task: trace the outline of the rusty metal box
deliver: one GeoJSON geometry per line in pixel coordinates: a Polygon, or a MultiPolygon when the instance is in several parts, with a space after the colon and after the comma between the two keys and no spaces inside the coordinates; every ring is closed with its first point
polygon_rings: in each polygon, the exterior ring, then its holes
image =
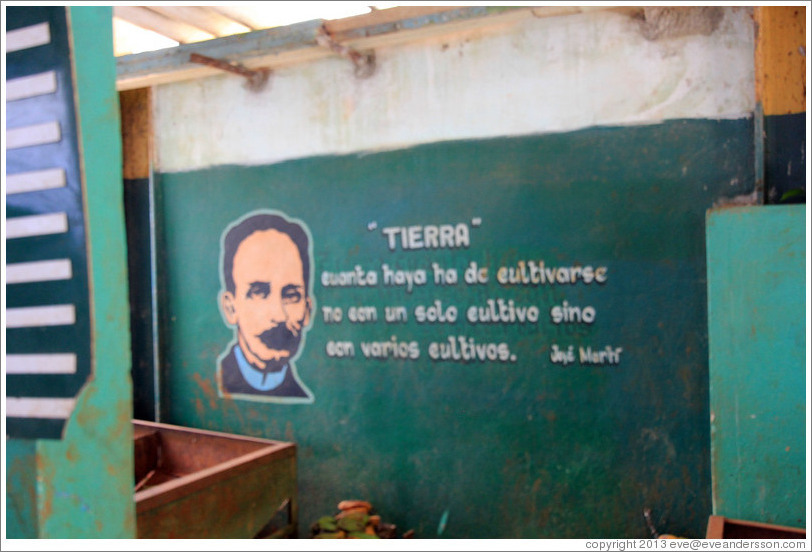
{"type": "Polygon", "coordinates": [[[134,420],[135,495],[137,538],[272,538],[296,536],[298,513],[296,478],[296,444],[157,423],[134,420]]]}
{"type": "Polygon", "coordinates": [[[806,529],[745,520],[733,519],[717,515],[710,515],[706,535],[706,539],[806,539],[806,529]]]}

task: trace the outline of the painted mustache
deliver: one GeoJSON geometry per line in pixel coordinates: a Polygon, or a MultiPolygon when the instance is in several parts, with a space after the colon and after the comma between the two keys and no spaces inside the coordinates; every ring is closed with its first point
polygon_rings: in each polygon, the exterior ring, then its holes
{"type": "Polygon", "coordinates": [[[261,333],[258,337],[261,342],[269,349],[282,350],[292,352],[297,348],[299,341],[299,335],[291,332],[285,324],[280,324],[261,333]]]}

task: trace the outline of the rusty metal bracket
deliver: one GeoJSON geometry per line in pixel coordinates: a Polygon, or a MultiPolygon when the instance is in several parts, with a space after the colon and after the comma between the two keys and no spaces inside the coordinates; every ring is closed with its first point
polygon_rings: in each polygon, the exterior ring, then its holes
{"type": "Polygon", "coordinates": [[[321,46],[327,48],[341,56],[350,59],[355,68],[354,73],[357,78],[369,78],[375,71],[375,55],[373,51],[363,53],[341,44],[335,41],[324,26],[320,26],[316,36],[317,43],[321,46]]]}
{"type": "Polygon", "coordinates": [[[266,85],[272,70],[265,68],[261,68],[254,70],[250,70],[241,64],[213,58],[192,52],[189,59],[190,62],[197,63],[210,66],[245,77],[247,79],[243,86],[249,90],[255,92],[261,91],[266,85]]]}

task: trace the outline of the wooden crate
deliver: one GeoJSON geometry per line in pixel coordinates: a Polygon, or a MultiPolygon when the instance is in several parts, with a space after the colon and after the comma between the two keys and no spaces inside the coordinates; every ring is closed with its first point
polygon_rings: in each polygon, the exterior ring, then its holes
{"type": "Polygon", "coordinates": [[[706,535],[707,539],[806,539],[805,529],[734,519],[712,515],[709,519],[706,535]]]}
{"type": "Polygon", "coordinates": [[[135,490],[137,538],[268,538],[297,536],[298,511],[296,477],[296,444],[135,420],[134,425],[135,490]]]}

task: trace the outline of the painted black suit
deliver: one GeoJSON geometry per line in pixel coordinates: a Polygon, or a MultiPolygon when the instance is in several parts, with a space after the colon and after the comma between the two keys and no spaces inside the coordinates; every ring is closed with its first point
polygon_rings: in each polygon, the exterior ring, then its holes
{"type": "Polygon", "coordinates": [[[236,344],[231,347],[228,354],[221,362],[221,370],[219,382],[223,394],[246,394],[269,397],[292,398],[310,399],[311,395],[295,380],[293,366],[289,364],[285,377],[281,384],[274,389],[263,391],[253,388],[243,377],[238,364],[235,351],[236,344]]]}

